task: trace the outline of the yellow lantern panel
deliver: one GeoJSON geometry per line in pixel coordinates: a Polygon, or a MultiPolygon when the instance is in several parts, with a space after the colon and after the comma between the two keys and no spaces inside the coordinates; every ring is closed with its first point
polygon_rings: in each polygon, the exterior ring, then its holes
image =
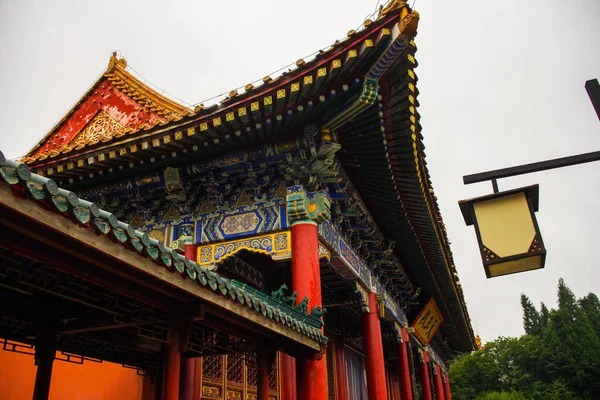
{"type": "Polygon", "coordinates": [[[499,258],[528,252],[536,235],[536,231],[525,194],[522,192],[511,195],[473,204],[482,244],[499,258]]]}
{"type": "Polygon", "coordinates": [[[507,261],[502,263],[496,264],[489,264],[487,267],[490,277],[493,277],[532,270],[541,268],[543,265],[543,255],[539,255],[535,256],[511,261],[507,261]]]}

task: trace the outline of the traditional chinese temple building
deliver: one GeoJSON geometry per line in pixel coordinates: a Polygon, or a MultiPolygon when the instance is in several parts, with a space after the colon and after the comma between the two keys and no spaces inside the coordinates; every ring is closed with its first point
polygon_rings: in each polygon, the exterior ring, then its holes
{"type": "Polygon", "coordinates": [[[293,69],[231,93],[217,105],[187,108],[152,89],[128,71],[126,61],[113,54],[105,73],[51,131],[18,163],[0,156],[0,339],[4,349],[31,354],[29,363],[36,365],[33,399],[44,399],[60,385],[66,392],[80,384],[56,365],[66,361],[80,363],[72,368],[91,372],[101,360],[130,367],[111,373],[110,382],[92,381],[86,389],[116,400],[128,385],[141,385],[136,399],[304,399],[451,399],[446,364],[455,354],[474,350],[476,343],[442,219],[427,170],[418,112],[415,38],[419,16],[402,1],[393,1],[359,29],[310,60],[299,60],[293,69]],[[130,377],[115,386],[119,375],[130,377]]]}

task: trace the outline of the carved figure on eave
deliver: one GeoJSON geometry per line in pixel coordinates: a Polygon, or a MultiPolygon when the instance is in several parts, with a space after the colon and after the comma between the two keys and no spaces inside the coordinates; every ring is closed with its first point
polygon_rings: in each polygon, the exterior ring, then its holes
{"type": "Polygon", "coordinates": [[[287,285],[284,282],[277,290],[272,292],[271,295],[276,301],[280,301],[284,299],[284,291],[288,289],[287,285]]]}
{"type": "Polygon", "coordinates": [[[283,300],[286,303],[292,306],[292,307],[295,306],[297,296],[297,292],[296,291],[292,291],[294,292],[288,297],[284,297],[283,300]]]}
{"type": "Polygon", "coordinates": [[[327,313],[327,309],[325,308],[321,308],[321,306],[319,306],[313,307],[315,306],[311,307],[311,315],[321,318],[323,316],[327,313]]]}
{"type": "Polygon", "coordinates": [[[308,304],[309,300],[308,297],[304,297],[304,299],[299,303],[297,307],[298,311],[299,311],[306,314],[308,313],[308,304]]]}

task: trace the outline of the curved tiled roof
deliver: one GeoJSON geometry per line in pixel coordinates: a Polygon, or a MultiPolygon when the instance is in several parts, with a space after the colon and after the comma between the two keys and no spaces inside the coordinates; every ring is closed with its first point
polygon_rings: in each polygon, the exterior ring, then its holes
{"type": "MultiPolygon", "coordinates": [[[[409,11],[405,1],[392,0],[387,7],[381,9],[375,22],[367,18],[360,29],[349,31],[343,40],[339,40],[309,60],[298,59],[294,67],[276,77],[266,76],[261,81],[248,84],[242,89],[234,89],[220,103],[205,107],[202,103],[191,110],[161,95],[140,81],[126,70],[126,61],[113,56],[105,73],[67,114],[21,161],[35,167],[48,164],[63,158],[74,146],[70,143],[60,144],[52,151],[38,151],[42,146],[49,141],[60,126],[65,123],[101,82],[109,79],[121,90],[143,105],[164,113],[164,118],[142,121],[138,126],[125,126],[130,129],[127,135],[118,135],[105,142],[111,148],[129,142],[137,131],[164,131],[164,127],[174,129],[179,125],[198,124],[193,128],[187,127],[183,135],[193,137],[204,136],[212,140],[230,126],[262,116],[279,112],[284,121],[286,109],[299,108],[297,114],[309,111],[312,105],[305,101],[316,94],[315,109],[336,93],[324,93],[318,96],[324,88],[339,80],[345,74],[349,74],[357,70],[384,49],[392,35],[389,28],[390,21],[398,21],[398,16],[407,23],[400,28],[406,31],[415,30],[418,13],[409,11]],[[414,23],[408,25],[412,18],[414,23]]],[[[87,166],[87,156],[82,156],[82,168],[87,166]]],[[[273,123],[282,122],[273,118],[273,123]]],[[[83,147],[76,148],[83,153],[83,147]]],[[[69,153],[69,160],[75,155],[69,153]]]]}

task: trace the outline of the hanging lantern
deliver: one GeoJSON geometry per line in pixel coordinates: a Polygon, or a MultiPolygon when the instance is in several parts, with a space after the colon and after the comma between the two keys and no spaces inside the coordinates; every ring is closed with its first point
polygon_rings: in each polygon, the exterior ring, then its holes
{"type": "Polygon", "coordinates": [[[539,197],[539,184],[497,193],[481,197],[460,201],[459,205],[465,221],[467,225],[474,225],[487,278],[544,268],[546,253],[534,212],[538,211],[539,197]]]}

